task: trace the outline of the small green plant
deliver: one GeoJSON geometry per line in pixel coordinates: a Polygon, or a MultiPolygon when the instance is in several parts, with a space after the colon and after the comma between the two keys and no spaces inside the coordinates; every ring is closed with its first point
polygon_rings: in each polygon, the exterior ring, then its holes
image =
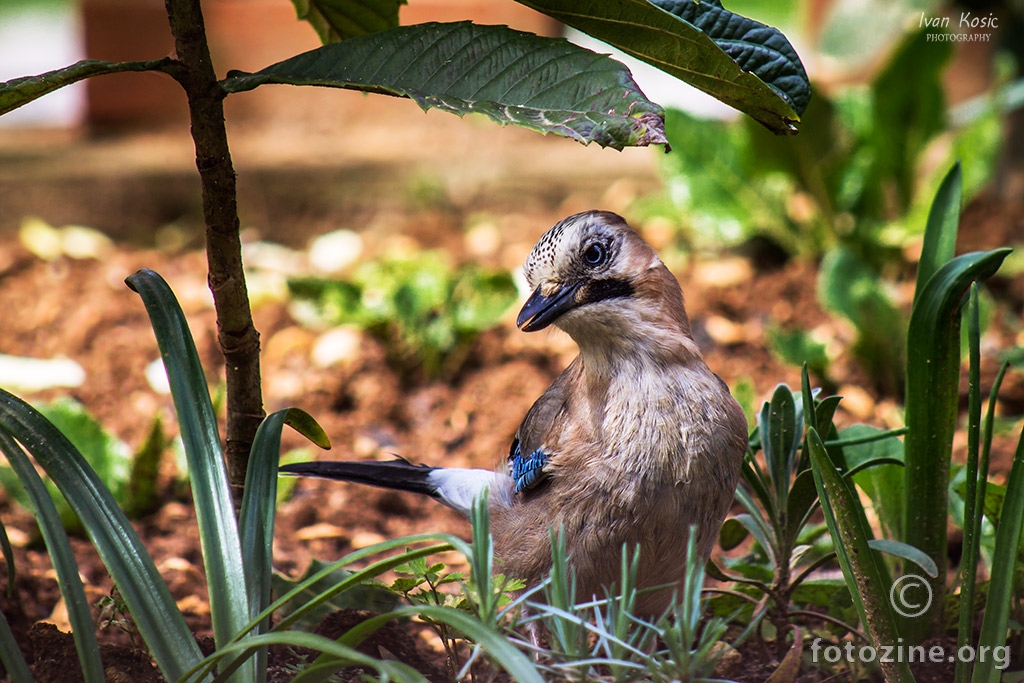
{"type": "MultiPolygon", "coordinates": [[[[797,620],[821,620],[844,631],[855,632],[857,617],[852,601],[835,580],[815,578],[813,573],[836,558],[825,525],[811,520],[820,506],[807,451],[804,422],[813,417],[819,431],[828,435],[830,451],[843,463],[841,473],[846,480],[870,468],[897,462],[886,454],[867,455],[852,462],[843,457],[843,449],[862,442],[886,440],[900,432],[873,433],[869,438],[851,438],[854,427],[838,432],[832,422],[841,397],[811,398],[815,412],[808,414],[803,407],[810,392],[795,396],[788,386],[780,384],[758,414],[736,497],[747,512],[727,520],[719,536],[723,549],[730,550],[751,535],[756,542],[751,554],[726,562],[727,572],[709,562],[708,569],[716,579],[735,582],[737,589],[718,591],[725,599],[717,599],[727,610],[736,609],[736,599],[755,605],[746,618],[761,634],[764,623],[772,625],[778,652],[781,657],[786,645],[780,636],[797,620]]],[[[913,550],[892,545],[885,549],[905,556],[913,550]]]]}
{"type": "Polygon", "coordinates": [[[114,628],[128,635],[133,647],[139,647],[138,630],[132,619],[129,607],[115,585],[109,593],[98,600],[95,606],[99,609],[98,628],[102,631],[114,628]]]}
{"type": "MultiPolygon", "coordinates": [[[[519,297],[510,273],[471,266],[453,269],[440,252],[427,252],[413,257],[392,257],[365,263],[347,281],[312,278],[290,281],[289,286],[293,298],[312,308],[312,322],[357,325],[385,343],[391,363],[406,375],[421,373],[429,378],[454,375],[465,361],[478,334],[494,326],[519,297]]],[[[293,307],[299,317],[309,319],[301,307],[293,307]]]]}

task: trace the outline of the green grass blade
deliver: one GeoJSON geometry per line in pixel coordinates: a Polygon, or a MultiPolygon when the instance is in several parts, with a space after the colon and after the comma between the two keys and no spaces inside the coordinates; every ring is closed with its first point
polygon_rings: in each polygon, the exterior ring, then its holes
{"type": "MultiPolygon", "coordinates": [[[[823,513],[835,546],[840,565],[861,619],[874,645],[890,645],[900,642],[896,618],[887,595],[891,581],[869,544],[870,532],[863,520],[863,510],[858,515],[859,501],[847,482],[834,467],[816,430],[808,429],[807,440],[810,457],[823,513]]],[[[912,683],[914,679],[907,662],[890,662],[880,664],[887,683],[912,683]]]]}
{"type": "MultiPolygon", "coordinates": [[[[230,663],[225,667],[224,660],[237,661],[249,658],[257,649],[274,645],[305,648],[322,652],[338,660],[340,665],[361,666],[374,669],[381,675],[380,680],[394,680],[399,682],[422,683],[427,679],[407,665],[396,661],[375,659],[358,651],[353,648],[322,636],[296,631],[284,631],[255,636],[243,642],[233,643],[217,650],[186,674],[182,681],[187,682],[198,680],[195,675],[202,669],[211,669],[216,666],[223,671],[231,667],[230,663]]],[[[326,676],[320,677],[323,672],[315,671],[312,665],[296,677],[294,681],[326,680],[333,671],[328,671],[326,676]],[[305,672],[314,674],[306,677],[305,672]]]]}
{"type": "MultiPolygon", "coordinates": [[[[929,281],[919,296],[911,316],[908,334],[908,347],[915,351],[907,356],[905,418],[908,431],[905,441],[903,541],[918,548],[934,559],[938,567],[938,577],[929,581],[934,596],[944,594],[947,557],[948,476],[953,436],[956,427],[959,396],[960,344],[960,304],[972,281],[985,280],[996,272],[1010,250],[998,250],[961,255],[943,266],[929,281]]],[[[942,602],[936,599],[926,614],[904,625],[908,642],[921,643],[927,636],[942,630],[942,602]]]]}
{"type": "MultiPolygon", "coordinates": [[[[239,521],[239,532],[243,558],[249,558],[246,565],[247,583],[250,589],[249,619],[254,618],[271,603],[272,564],[272,547],[276,507],[277,469],[282,431],[285,424],[298,424],[304,434],[311,434],[329,444],[323,431],[311,416],[299,409],[291,408],[270,414],[260,425],[255,436],[249,461],[239,521]]],[[[265,678],[267,653],[265,648],[257,651],[255,669],[260,680],[265,678]]],[[[266,632],[270,620],[263,620],[256,632],[266,632]]]]}
{"type": "Polygon", "coordinates": [[[58,512],[50,495],[43,482],[21,447],[6,430],[0,429],[0,449],[19,478],[30,498],[37,522],[57,577],[61,592],[66,604],[83,677],[86,683],[103,683],[105,677],[89,603],[78,570],[78,566],[58,512]]]}
{"type": "Polygon", "coordinates": [[[868,546],[875,550],[889,554],[914,563],[931,577],[937,576],[937,566],[932,559],[916,548],[901,542],[889,539],[873,539],[868,541],[868,546]]]}
{"type": "Polygon", "coordinates": [[[958,161],[946,175],[941,184],[932,203],[927,221],[916,280],[914,300],[915,305],[926,284],[939,269],[953,258],[958,231],[962,192],[962,176],[960,164],[958,161]]]}
{"type": "Polygon", "coordinates": [[[165,364],[187,459],[209,591],[211,615],[215,641],[219,647],[229,642],[249,621],[249,599],[238,531],[217,424],[205,378],[186,320],[171,290],[157,273],[143,269],[125,280],[143,299],[165,364]]]}
{"type": "Polygon", "coordinates": [[[69,441],[33,408],[7,392],[0,390],[0,425],[22,444],[49,476],[78,516],[123,597],[144,640],[165,677],[174,681],[201,659],[201,653],[169,590],[123,511],[118,506],[110,492],[69,441]]]}
{"type": "Polygon", "coordinates": [[[343,643],[352,644],[357,643],[385,623],[396,618],[419,616],[443,623],[455,629],[471,641],[480,645],[498,665],[502,667],[518,683],[543,683],[543,679],[534,665],[526,655],[515,647],[511,643],[504,635],[463,611],[451,608],[434,605],[417,605],[397,609],[390,613],[372,617],[356,626],[342,639],[343,643]]]}
{"type": "MultiPolygon", "coordinates": [[[[978,648],[988,647],[991,654],[994,647],[1006,646],[1010,607],[1014,602],[1013,590],[1019,540],[1024,522],[1024,433],[1021,434],[1008,480],[1006,494],[998,525],[988,594],[985,605],[985,611],[978,641],[978,648]]],[[[1001,672],[995,668],[996,658],[992,656],[977,661],[972,679],[972,683],[996,683],[999,679],[1001,672]]]]}

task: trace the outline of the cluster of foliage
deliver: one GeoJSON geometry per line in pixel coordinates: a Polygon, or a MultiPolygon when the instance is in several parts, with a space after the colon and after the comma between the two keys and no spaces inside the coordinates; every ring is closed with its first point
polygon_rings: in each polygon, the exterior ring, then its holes
{"type": "Polygon", "coordinates": [[[385,344],[391,364],[408,376],[419,372],[431,379],[454,376],[468,357],[472,344],[480,333],[494,326],[519,297],[515,283],[510,273],[471,266],[453,269],[440,252],[427,252],[414,256],[389,258],[363,263],[348,280],[305,278],[288,282],[290,293],[298,301],[311,307],[313,321],[333,325],[354,325],[366,330],[385,344]]]}
{"type": "MultiPolygon", "coordinates": [[[[110,489],[118,503],[130,517],[139,517],[153,511],[160,500],[155,489],[161,460],[170,445],[159,416],[154,419],[147,438],[137,452],[133,453],[128,445],[105,429],[100,422],[80,403],[68,397],[36,406],[37,410],[74,444],[90,466],[110,489]]],[[[0,485],[12,499],[28,509],[32,509],[29,495],[11,466],[0,463],[0,485]]],[[[44,483],[52,498],[64,527],[70,531],[82,531],[74,513],[49,479],[44,479],[44,483]]]]}
{"type": "MultiPolygon", "coordinates": [[[[1000,83],[964,116],[952,116],[941,80],[952,55],[952,43],[933,39],[936,28],[909,32],[869,84],[815,90],[800,135],[791,140],[775,138],[744,119],[728,121],[703,120],[679,111],[668,111],[665,130],[671,145],[688,151],[686,155],[667,155],[662,162],[667,194],[659,199],[646,201],[640,212],[667,215],[682,226],[686,240],[698,246],[739,244],[757,237],[770,240],[792,255],[821,260],[817,295],[824,308],[852,323],[857,335],[850,351],[884,395],[901,396],[906,349],[900,333],[908,319],[892,295],[893,279],[903,272],[906,245],[919,241],[929,206],[946,169],[956,161],[962,168],[964,197],[974,197],[990,178],[1002,142],[1000,83]]],[[[827,345],[804,330],[771,328],[769,334],[775,350],[788,363],[808,362],[816,377],[828,385],[831,359],[827,345]]]]}

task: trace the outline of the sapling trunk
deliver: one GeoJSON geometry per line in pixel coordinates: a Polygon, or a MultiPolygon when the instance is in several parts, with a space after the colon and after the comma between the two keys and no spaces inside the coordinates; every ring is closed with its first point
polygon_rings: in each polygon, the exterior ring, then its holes
{"type": "Polygon", "coordinates": [[[208,282],[213,295],[218,327],[218,340],[226,362],[227,417],[226,430],[226,458],[236,509],[240,503],[250,449],[258,426],[265,415],[262,402],[259,356],[259,335],[253,323],[242,264],[235,177],[224,122],[223,100],[225,93],[218,85],[210,54],[199,0],[165,0],[179,65],[172,74],[186,92],[197,165],[201,180],[208,266],[208,282]]]}

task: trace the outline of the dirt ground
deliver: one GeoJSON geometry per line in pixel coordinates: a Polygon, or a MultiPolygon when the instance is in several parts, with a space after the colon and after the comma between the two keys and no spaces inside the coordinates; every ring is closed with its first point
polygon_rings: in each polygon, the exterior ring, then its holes
{"type": "MultiPolygon", "coordinates": [[[[174,430],[171,398],[150,388],[143,370],[159,356],[141,302],[122,282],[140,267],[152,268],[165,277],[181,301],[212,386],[223,376],[200,241],[195,229],[198,197],[186,138],[165,133],[122,137],[10,136],[0,138],[0,197],[7,207],[0,222],[0,302],[4,311],[0,353],[41,358],[68,357],[87,370],[81,387],[29,394],[31,401],[67,394],[82,402],[105,427],[137,449],[158,413],[174,430]],[[37,215],[53,224],[77,223],[95,226],[119,239],[100,259],[41,259],[24,249],[16,230],[25,215],[37,215]]],[[[397,165],[355,134],[349,155],[312,154],[314,135],[292,129],[271,144],[256,131],[233,130],[246,235],[302,248],[311,235],[340,227],[356,229],[364,238],[366,257],[399,245],[449,249],[458,257],[511,268],[522,261],[534,240],[555,221],[577,210],[602,207],[627,213],[632,198],[658,186],[653,151],[634,150],[620,154],[518,131],[443,121],[426,142],[398,141],[409,154],[397,165]],[[466,227],[487,223],[492,240],[483,245],[466,236],[466,227]],[[461,159],[443,151],[449,144],[468,153],[461,159]]],[[[297,325],[283,302],[266,298],[255,304],[254,315],[261,337],[266,410],[293,405],[307,410],[324,426],[334,445],[331,459],[385,457],[392,452],[431,465],[490,467],[503,457],[521,417],[575,353],[572,341],[557,331],[526,335],[514,328],[514,311],[476,343],[469,363],[449,382],[409,383],[386,365],[382,345],[367,337],[345,358],[325,367],[312,359],[319,334],[297,325]]],[[[757,262],[737,253],[677,257],[673,263],[709,365],[732,386],[750,382],[760,403],[780,381],[799,386],[799,371],[779,362],[768,349],[764,330],[771,324],[812,329],[849,343],[853,331],[824,314],[816,301],[814,264],[757,262]]],[[[459,515],[426,499],[331,482],[303,480],[279,510],[274,551],[276,568],[298,577],[313,558],[332,560],[353,549],[408,533],[443,530],[468,535],[468,525],[459,515]]],[[[0,596],[0,605],[42,680],[70,680],[59,664],[46,664],[63,636],[35,622],[47,621],[67,630],[56,584],[29,515],[0,493],[0,515],[16,547],[15,597],[0,596]]],[[[158,511],[134,522],[190,624],[200,637],[209,637],[209,610],[191,502],[176,497],[168,474],[158,511]]],[[[897,402],[876,394],[856,365],[843,356],[832,369],[844,399],[838,421],[899,426],[897,402]]],[[[997,246],[1024,239],[1020,208],[978,204],[964,218],[964,247],[997,246]]],[[[1017,343],[1024,279],[998,279],[993,286],[1000,308],[985,343],[986,376],[994,374],[1000,351],[1017,343]]],[[[93,602],[109,593],[112,583],[88,542],[77,539],[74,547],[93,602]]],[[[433,680],[445,680],[442,656],[415,633],[405,643],[433,680]]],[[[1003,413],[1024,413],[1024,383],[1013,373],[1004,390],[1003,413]]],[[[1013,438],[998,438],[993,466],[998,473],[1008,470],[1013,438]]],[[[118,675],[145,681],[146,659],[129,658],[118,675]]],[[[659,225],[642,226],[649,241],[678,255],[659,225]]],[[[302,445],[299,437],[287,436],[286,449],[302,445]]],[[[124,636],[111,632],[104,640],[124,644],[124,636]]],[[[764,681],[763,670],[741,680],[764,681]]],[[[348,624],[359,615],[341,615],[335,619],[348,624]]]]}

